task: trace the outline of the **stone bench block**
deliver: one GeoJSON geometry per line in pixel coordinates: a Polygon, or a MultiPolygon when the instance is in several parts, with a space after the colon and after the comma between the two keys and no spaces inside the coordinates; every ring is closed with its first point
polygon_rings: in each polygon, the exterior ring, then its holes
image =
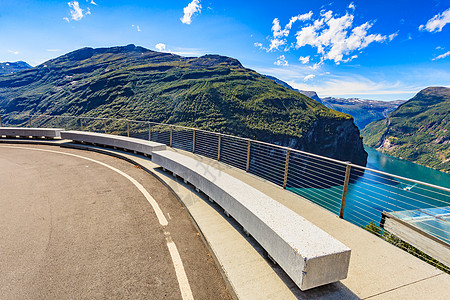
{"type": "Polygon", "coordinates": [[[218,204],[238,222],[244,227],[245,231],[252,235],[255,239],[283,269],[300,288],[304,290],[341,280],[347,278],[351,250],[343,244],[313,224],[265,194],[245,183],[213,167],[178,153],[166,150],[154,152],[152,158],[153,162],[183,178],[198,188],[218,204]]]}

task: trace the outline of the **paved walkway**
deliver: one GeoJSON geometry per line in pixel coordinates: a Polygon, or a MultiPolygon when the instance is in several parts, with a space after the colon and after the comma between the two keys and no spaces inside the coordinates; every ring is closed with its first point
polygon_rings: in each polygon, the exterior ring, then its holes
{"type": "Polygon", "coordinates": [[[209,203],[203,194],[196,193],[192,186],[184,184],[182,180],[175,178],[168,172],[164,172],[147,158],[120,151],[87,146],[80,147],[100,151],[130,160],[156,175],[173,190],[188,209],[205,239],[222,272],[225,276],[229,287],[235,297],[242,299],[413,299],[450,299],[448,292],[450,288],[450,276],[401,250],[385,242],[364,230],[339,218],[328,211],[300,197],[257,177],[206,158],[182,151],[173,150],[195,158],[240,179],[267,194],[298,213],[351,248],[352,254],[348,278],[339,282],[320,287],[304,292],[300,291],[281,269],[265,259],[264,252],[253,239],[245,236],[240,226],[231,219],[224,216],[217,205],[209,203]]]}
{"type": "Polygon", "coordinates": [[[225,283],[210,254],[188,214],[171,192],[157,179],[141,169],[123,160],[96,153],[48,146],[10,145],[0,144],[0,299],[107,299],[230,299],[225,283]],[[160,209],[160,217],[155,213],[155,209],[160,209]]]}

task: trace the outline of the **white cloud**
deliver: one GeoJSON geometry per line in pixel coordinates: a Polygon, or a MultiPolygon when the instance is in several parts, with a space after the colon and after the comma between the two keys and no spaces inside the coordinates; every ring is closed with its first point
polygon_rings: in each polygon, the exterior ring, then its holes
{"type": "Polygon", "coordinates": [[[439,50],[443,50],[444,48],[440,46],[438,46],[434,49],[439,50]]]}
{"type": "Polygon", "coordinates": [[[70,20],[66,17],[64,17],[63,20],[68,21],[66,22],[70,23],[70,20]]]}
{"type": "Polygon", "coordinates": [[[435,31],[439,32],[443,30],[442,29],[446,24],[450,23],[450,8],[438,14],[434,16],[434,17],[427,21],[426,25],[421,25],[419,26],[419,30],[423,31],[425,30],[431,32],[435,32],[435,31]]]}
{"type": "MultiPolygon", "coordinates": [[[[77,1],[72,1],[67,3],[70,8],[70,15],[72,20],[78,21],[80,20],[87,15],[88,15],[91,13],[89,8],[88,8],[84,10],[79,6],[79,2],[77,1]]],[[[67,18],[62,18],[65,20],[69,22],[69,19],[67,18]]]]}
{"type": "Polygon", "coordinates": [[[310,20],[313,14],[311,10],[310,12],[303,14],[301,14],[290,18],[289,22],[285,27],[285,31],[286,29],[290,30],[291,29],[293,24],[297,21],[305,21],[310,20]]]}
{"type": "Polygon", "coordinates": [[[136,28],[137,31],[140,32],[142,31],[139,25],[134,25],[133,23],[132,27],[135,28],[136,28]]]}
{"type": "Polygon", "coordinates": [[[389,41],[391,41],[396,37],[398,36],[398,32],[394,33],[388,36],[389,41]]]}
{"type": "MultiPolygon", "coordinates": [[[[327,60],[331,60],[338,64],[342,62],[347,62],[358,57],[351,52],[360,52],[373,43],[380,43],[393,40],[398,34],[398,32],[387,35],[368,33],[373,26],[373,22],[369,21],[357,26],[354,25],[354,17],[353,12],[348,12],[342,16],[337,15],[330,10],[322,10],[319,16],[313,19],[313,12],[298,15],[291,18],[284,28],[281,26],[278,17],[273,20],[271,29],[272,35],[269,39],[270,43],[268,47],[265,47],[260,43],[254,45],[260,48],[264,49],[268,52],[277,50],[286,52],[292,50],[293,48],[298,49],[306,46],[315,48],[319,57],[320,62],[327,60]],[[295,34],[291,34],[293,24],[298,21],[304,22],[300,28],[295,34]],[[290,37],[294,40],[291,42],[290,37]]],[[[354,10],[357,7],[352,2],[348,7],[354,10]]],[[[305,60],[299,59],[303,64],[305,60]]],[[[310,58],[306,63],[311,62],[310,58]]]]}
{"type": "Polygon", "coordinates": [[[311,19],[313,13],[310,11],[311,12],[291,17],[288,23],[283,30],[281,28],[278,17],[273,20],[273,24],[272,29],[274,39],[275,38],[279,38],[284,36],[287,37],[293,25],[296,21],[305,21],[311,19]]]}
{"type": "Polygon", "coordinates": [[[323,61],[321,61],[321,62],[313,64],[314,65],[310,66],[310,69],[315,70],[319,69],[320,67],[323,63],[323,61]]]}
{"type": "Polygon", "coordinates": [[[288,62],[285,57],[286,56],[282,55],[277,58],[277,61],[274,62],[275,65],[282,66],[288,66],[288,62]]]}
{"type": "Polygon", "coordinates": [[[305,76],[303,80],[306,81],[311,80],[316,76],[312,74],[305,76]]]}
{"type": "Polygon", "coordinates": [[[270,40],[270,45],[266,52],[269,52],[275,50],[279,50],[279,47],[286,44],[286,40],[285,37],[289,36],[290,31],[294,23],[298,21],[306,21],[311,19],[313,13],[310,10],[310,12],[291,17],[287,25],[282,29],[278,18],[275,18],[272,23],[272,27],[271,29],[273,37],[270,40]]]}
{"type": "Polygon", "coordinates": [[[47,52],[58,52],[61,50],[59,49],[46,49],[47,52]]]}
{"type": "Polygon", "coordinates": [[[349,4],[348,8],[350,9],[355,10],[356,7],[354,3],[353,2],[349,4]]]}
{"type": "Polygon", "coordinates": [[[155,47],[158,51],[162,52],[162,51],[166,50],[166,45],[162,43],[159,43],[155,45],[155,47]]]}
{"type": "Polygon", "coordinates": [[[307,64],[310,60],[310,56],[306,56],[306,57],[301,56],[300,55],[299,60],[302,64],[307,64]]]}
{"type": "MultiPolygon", "coordinates": [[[[93,0],[91,0],[90,3],[90,4],[98,6],[97,5],[97,3],[93,0]]],[[[86,0],[88,1],[90,0],[86,0]]]]}
{"type": "MultiPolygon", "coordinates": [[[[322,12],[320,18],[316,20],[310,25],[304,27],[296,33],[296,49],[309,45],[308,46],[317,48],[317,53],[322,55],[322,60],[332,60],[337,64],[347,61],[344,56],[349,55],[354,51],[359,51],[365,48],[370,44],[374,42],[382,42],[386,41],[387,37],[380,34],[368,34],[368,31],[373,25],[370,21],[356,27],[353,27],[354,16],[348,13],[340,17],[334,16],[331,10],[326,12],[322,12]]],[[[392,37],[394,39],[395,33],[392,37]]]]}
{"type": "Polygon", "coordinates": [[[17,55],[21,53],[18,51],[9,50],[7,51],[15,55],[17,55]]]}
{"type": "Polygon", "coordinates": [[[273,36],[276,38],[280,37],[285,35],[284,31],[281,30],[281,26],[280,26],[278,18],[275,18],[272,23],[273,24],[271,30],[273,32],[273,36]]]}
{"type": "Polygon", "coordinates": [[[77,21],[82,19],[84,15],[83,16],[83,11],[80,7],[78,1],[71,1],[73,2],[68,2],[69,7],[73,8],[70,11],[71,17],[72,19],[77,21]]]}
{"type": "Polygon", "coordinates": [[[184,14],[182,18],[180,18],[181,22],[185,24],[191,24],[192,20],[191,19],[194,14],[202,12],[201,11],[201,9],[202,7],[199,0],[194,0],[187,5],[183,10],[184,14]]]}
{"type": "Polygon", "coordinates": [[[352,61],[352,60],[357,58],[359,56],[355,55],[354,55],[342,61],[345,63],[352,61]]]}
{"type": "Polygon", "coordinates": [[[255,41],[254,46],[261,49],[263,48],[263,44],[258,42],[256,42],[255,41]]]}
{"type": "Polygon", "coordinates": [[[274,50],[278,50],[280,46],[284,45],[286,42],[285,40],[277,39],[273,39],[272,38],[271,43],[268,50],[267,50],[268,52],[274,50]]]}
{"type": "Polygon", "coordinates": [[[447,52],[438,56],[431,60],[434,60],[432,61],[442,59],[448,57],[446,56],[450,56],[450,51],[447,51],[447,52]]]}

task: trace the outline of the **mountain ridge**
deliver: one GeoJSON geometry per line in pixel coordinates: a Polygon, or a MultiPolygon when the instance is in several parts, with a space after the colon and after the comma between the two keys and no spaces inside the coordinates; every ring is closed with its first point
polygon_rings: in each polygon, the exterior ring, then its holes
{"type": "Polygon", "coordinates": [[[422,90],[409,100],[401,105],[394,111],[389,114],[386,119],[370,123],[361,133],[366,144],[388,154],[446,172],[450,172],[450,88],[444,87],[429,87],[422,90]]]}
{"type": "Polygon", "coordinates": [[[11,74],[20,71],[32,68],[32,66],[27,63],[23,61],[19,61],[15,62],[6,62],[0,63],[0,75],[11,74]]]}
{"type": "Polygon", "coordinates": [[[6,76],[0,76],[0,113],[16,112],[22,114],[68,114],[77,116],[125,118],[183,125],[241,136],[290,147],[364,165],[367,159],[358,130],[350,116],[331,110],[307,97],[276,84],[262,75],[245,67],[236,59],[218,55],[206,55],[199,57],[184,57],[169,53],[162,53],[131,45],[121,47],[103,48],[82,48],[48,61],[34,68],[6,76]]]}
{"type": "Polygon", "coordinates": [[[394,111],[397,107],[407,101],[404,100],[398,100],[384,101],[354,98],[346,98],[326,97],[322,99],[322,103],[329,108],[352,115],[355,119],[356,125],[362,130],[371,122],[385,118],[390,112],[394,111]]]}
{"type": "Polygon", "coordinates": [[[264,75],[279,84],[298,92],[322,104],[331,109],[351,115],[354,119],[355,123],[361,131],[367,124],[368,124],[374,121],[385,118],[388,114],[396,108],[402,103],[406,101],[402,100],[383,101],[354,98],[348,98],[328,97],[320,98],[315,91],[309,91],[296,89],[285,82],[275,77],[268,75],[264,75]]]}

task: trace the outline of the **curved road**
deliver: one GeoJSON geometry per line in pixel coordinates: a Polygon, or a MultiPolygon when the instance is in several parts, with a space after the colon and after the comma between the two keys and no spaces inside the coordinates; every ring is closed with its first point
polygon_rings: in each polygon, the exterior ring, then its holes
{"type": "Polygon", "coordinates": [[[101,298],[130,299],[231,299],[217,268],[185,210],[168,189],[152,176],[134,165],[119,159],[96,153],[50,146],[14,145],[2,144],[0,151],[0,299],[97,299],[101,298]]]}

